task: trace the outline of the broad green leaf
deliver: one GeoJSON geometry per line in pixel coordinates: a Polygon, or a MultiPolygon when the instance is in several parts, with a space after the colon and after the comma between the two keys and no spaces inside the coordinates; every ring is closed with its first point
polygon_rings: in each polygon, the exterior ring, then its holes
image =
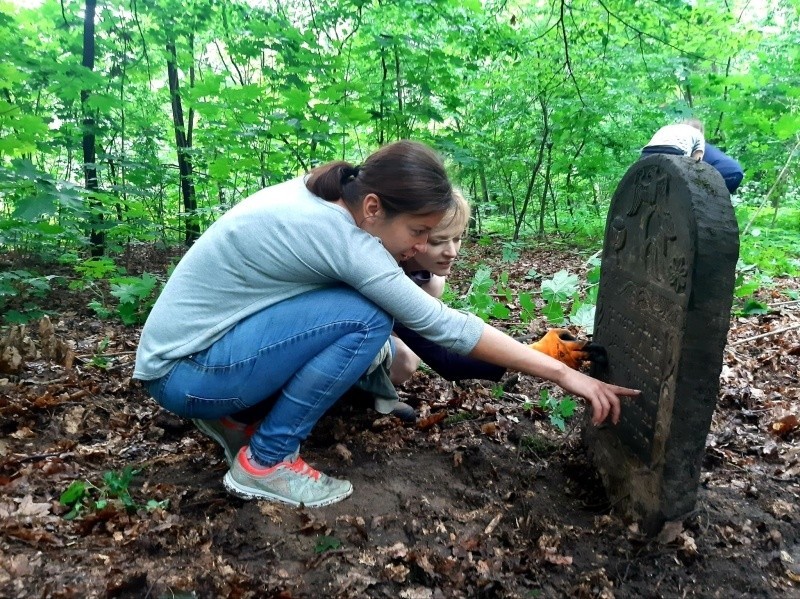
{"type": "Polygon", "coordinates": [[[43,215],[55,214],[56,210],[56,204],[51,194],[42,193],[25,198],[18,201],[13,214],[14,217],[29,221],[37,221],[43,215]]]}
{"type": "Polygon", "coordinates": [[[209,164],[209,175],[216,179],[223,180],[227,178],[233,167],[233,160],[227,156],[219,156],[209,164]]]}
{"type": "Polygon", "coordinates": [[[492,303],[491,312],[491,317],[498,319],[507,319],[510,315],[510,311],[508,307],[498,302],[492,303]]]}
{"type": "Polygon", "coordinates": [[[556,325],[561,325],[565,323],[565,315],[563,307],[561,303],[556,301],[548,302],[542,310],[542,314],[546,317],[549,323],[556,325]]]}
{"type": "Polygon", "coordinates": [[[793,114],[787,112],[781,116],[775,124],[775,133],[777,138],[781,140],[786,140],[794,137],[800,130],[800,114],[793,114]]]}
{"type": "Polygon", "coordinates": [[[769,307],[765,304],[753,299],[748,299],[745,303],[741,313],[748,316],[757,315],[763,315],[769,313],[769,307]]]}
{"type": "Polygon", "coordinates": [[[72,482],[68,488],[60,495],[59,501],[62,505],[71,506],[84,497],[87,486],[85,482],[76,480],[72,482]]]}
{"type": "Polygon", "coordinates": [[[596,306],[588,304],[582,304],[569,318],[570,323],[580,328],[588,335],[593,335],[593,329],[595,320],[596,306]]]}
{"type": "Polygon", "coordinates": [[[749,281],[737,286],[734,291],[735,297],[747,297],[752,295],[762,287],[758,281],[749,281]]]}
{"type": "Polygon", "coordinates": [[[572,417],[577,406],[577,402],[569,397],[565,397],[558,403],[558,411],[562,417],[567,418],[572,417]]]}
{"type": "Polygon", "coordinates": [[[549,302],[561,302],[565,301],[574,295],[578,290],[579,279],[576,274],[572,274],[565,270],[560,270],[550,279],[544,280],[541,284],[541,289],[542,297],[549,302]]]}

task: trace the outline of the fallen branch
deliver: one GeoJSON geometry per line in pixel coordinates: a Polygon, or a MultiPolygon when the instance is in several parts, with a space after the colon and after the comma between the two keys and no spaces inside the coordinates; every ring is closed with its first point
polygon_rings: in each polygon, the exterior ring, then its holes
{"type": "Polygon", "coordinates": [[[91,358],[96,357],[100,357],[104,358],[113,357],[136,354],[136,350],[126,350],[128,351],[110,352],[98,352],[87,354],[76,355],[75,358],[84,361],[91,358]]]}
{"type": "Polygon", "coordinates": [[[733,343],[729,344],[729,347],[733,347],[759,339],[769,337],[783,333],[792,330],[800,328],[800,323],[794,325],[780,329],[775,330],[750,337],[749,338],[741,339],[733,343]]]}
{"type": "Polygon", "coordinates": [[[796,304],[800,303],[800,300],[790,300],[792,301],[787,301],[769,304],[768,305],[770,308],[789,305],[796,304]]]}

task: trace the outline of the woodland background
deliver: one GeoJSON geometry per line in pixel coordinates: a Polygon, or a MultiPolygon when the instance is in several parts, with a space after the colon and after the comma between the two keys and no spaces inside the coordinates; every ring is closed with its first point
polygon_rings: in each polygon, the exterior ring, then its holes
{"type": "Polygon", "coordinates": [[[250,193],[332,159],[359,161],[383,143],[408,137],[432,144],[447,158],[453,179],[466,190],[476,207],[476,232],[498,231],[506,242],[555,234],[574,243],[597,246],[615,185],[656,128],[688,115],[705,121],[707,138],[740,161],[746,170],[745,186],[736,201],[743,231],[762,239],[749,239],[742,257],[771,271],[797,270],[797,263],[786,261],[798,229],[797,149],[800,126],[800,8],[794,0],[725,1],[642,0],[502,1],[291,1],[139,0],[98,2],[1,0],[0,11],[0,250],[79,264],[87,252],[113,255],[133,243],[191,243],[219,214],[250,193]]]}
{"type": "Polygon", "coordinates": [[[0,594],[4,597],[621,597],[796,597],[800,576],[800,381],[800,166],[800,4],[795,0],[648,0],[420,1],[0,0],[0,594]],[[495,386],[473,381],[452,384],[423,369],[399,392],[421,415],[415,426],[378,416],[356,398],[344,398],[303,446],[308,462],[355,484],[352,498],[320,511],[232,499],[220,485],[226,468],[217,447],[190,424],[161,410],[130,377],[141,325],[177,259],[214,219],[248,194],[332,159],[362,160],[381,144],[405,137],[425,141],[444,155],[452,178],[473,201],[475,219],[443,298],[519,336],[536,336],[556,325],[591,335],[605,216],[617,183],[659,126],[690,115],[704,119],[707,138],[743,164],[746,180],[733,200],[742,238],[735,296],[714,421],[707,438],[697,509],[653,539],[614,514],[579,442],[583,406],[541,380],[511,375],[495,386]]]}

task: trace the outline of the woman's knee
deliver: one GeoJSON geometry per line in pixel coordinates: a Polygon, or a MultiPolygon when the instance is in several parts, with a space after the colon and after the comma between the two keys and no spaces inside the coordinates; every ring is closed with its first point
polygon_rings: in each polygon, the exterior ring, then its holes
{"type": "Polygon", "coordinates": [[[390,378],[393,384],[398,385],[407,382],[413,375],[419,366],[421,361],[419,357],[415,354],[403,343],[395,339],[396,348],[390,369],[390,378]]]}

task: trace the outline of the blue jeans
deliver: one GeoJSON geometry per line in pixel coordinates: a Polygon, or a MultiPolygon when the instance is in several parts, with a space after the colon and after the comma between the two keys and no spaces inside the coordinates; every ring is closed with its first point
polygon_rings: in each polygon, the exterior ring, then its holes
{"type": "Polygon", "coordinates": [[[162,378],[147,382],[148,389],[159,404],[169,411],[187,418],[215,419],[242,411],[276,396],[274,405],[251,438],[250,449],[257,461],[265,465],[275,464],[297,451],[318,420],[363,374],[389,337],[394,322],[388,314],[350,287],[337,286],[308,292],[269,307],[244,319],[208,348],[182,359],[162,378]]]}

